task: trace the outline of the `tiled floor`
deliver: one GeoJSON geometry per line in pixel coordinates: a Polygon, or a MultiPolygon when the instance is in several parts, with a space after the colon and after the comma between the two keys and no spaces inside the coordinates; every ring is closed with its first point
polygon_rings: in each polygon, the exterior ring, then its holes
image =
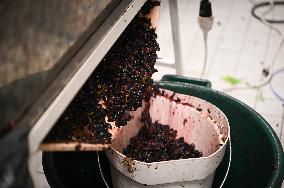
{"type": "MultiPolygon", "coordinates": [[[[212,81],[213,88],[221,91],[232,86],[224,81],[223,77],[229,75],[251,83],[257,83],[260,78],[262,70],[271,62],[280,40],[280,36],[260,22],[251,16],[250,10],[253,5],[249,0],[212,0],[213,14],[215,18],[213,28],[209,33],[208,44],[208,64],[205,78],[212,81]]],[[[191,77],[199,77],[201,72],[204,52],[202,33],[198,25],[197,20],[199,5],[199,1],[178,0],[179,15],[180,22],[182,54],[184,75],[191,77]]],[[[284,147],[284,129],[281,134],[281,127],[283,127],[283,114],[284,108],[281,101],[276,98],[268,85],[260,89],[235,90],[227,93],[249,105],[262,115],[271,125],[281,140],[284,147]]],[[[158,32],[158,39],[160,46],[159,58],[174,59],[169,12],[169,3],[165,0],[161,4],[161,8],[158,32]]],[[[273,79],[273,85],[282,96],[284,95],[284,74],[279,74],[278,78],[273,79]]],[[[175,73],[174,69],[157,65],[159,72],[154,75],[154,79],[159,80],[163,74],[171,73],[175,73]]],[[[284,45],[281,50],[275,65],[275,71],[284,67],[284,45]]],[[[277,7],[267,17],[284,18],[284,12],[283,7],[277,7]]],[[[284,33],[284,24],[279,24],[275,26],[284,33]]]]}

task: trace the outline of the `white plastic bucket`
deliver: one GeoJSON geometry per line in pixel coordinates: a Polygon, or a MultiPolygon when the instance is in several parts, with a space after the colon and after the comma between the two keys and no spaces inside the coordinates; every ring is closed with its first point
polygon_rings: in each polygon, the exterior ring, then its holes
{"type": "Polygon", "coordinates": [[[106,153],[112,165],[111,169],[113,182],[114,187],[119,188],[135,188],[148,186],[157,188],[162,187],[189,187],[193,188],[202,187],[211,187],[216,169],[222,160],[229,137],[229,124],[227,119],[222,111],[212,104],[196,97],[181,94],[177,94],[164,89],[164,96],[151,97],[149,111],[153,122],[157,121],[162,124],[168,125],[177,131],[177,137],[184,137],[185,142],[195,144],[195,148],[203,153],[203,157],[148,163],[130,159],[122,154],[123,149],[129,144],[130,138],[136,135],[143,124],[141,122],[141,112],[145,109],[142,107],[133,114],[134,118],[124,127],[113,141],[112,147],[106,153]]]}

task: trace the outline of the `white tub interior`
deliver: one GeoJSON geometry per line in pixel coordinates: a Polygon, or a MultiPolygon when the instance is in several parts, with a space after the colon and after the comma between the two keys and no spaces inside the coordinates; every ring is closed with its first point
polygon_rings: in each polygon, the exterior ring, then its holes
{"type": "MultiPolygon", "coordinates": [[[[183,137],[188,144],[194,143],[197,150],[201,151],[204,157],[211,155],[219,149],[224,143],[228,136],[228,122],[224,114],[215,106],[205,101],[195,97],[180,94],[176,94],[168,90],[164,90],[164,96],[151,97],[149,111],[153,122],[157,121],[162,124],[167,125],[176,130],[178,137],[183,137]],[[221,126],[224,128],[220,131],[221,126]]],[[[112,148],[121,153],[125,147],[129,144],[130,139],[136,135],[143,124],[141,122],[141,113],[145,107],[145,103],[142,108],[133,113],[133,119],[124,127],[121,130],[113,141],[112,148]]]]}

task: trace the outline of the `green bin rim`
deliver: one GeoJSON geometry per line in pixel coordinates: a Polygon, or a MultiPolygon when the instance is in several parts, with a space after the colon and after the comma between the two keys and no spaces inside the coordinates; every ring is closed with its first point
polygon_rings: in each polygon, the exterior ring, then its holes
{"type": "MultiPolygon", "coordinates": [[[[176,79],[175,81],[171,80],[163,80],[164,77],[168,77],[168,76],[172,77],[174,75],[165,75],[158,83],[159,87],[161,88],[170,90],[175,87],[182,88],[190,89],[191,88],[196,90],[201,90],[201,92],[211,92],[216,95],[235,101],[238,105],[244,108],[254,115],[253,117],[263,125],[259,127],[264,131],[268,138],[272,143],[275,143],[273,148],[272,149],[274,153],[277,153],[277,156],[273,155],[275,161],[277,161],[276,168],[276,169],[273,173],[272,178],[268,186],[270,187],[274,187],[281,181],[283,181],[284,175],[284,155],[281,143],[277,135],[274,131],[272,127],[270,125],[260,114],[250,107],[244,103],[237,99],[227,94],[211,88],[211,83],[210,81],[206,81],[210,83],[206,86],[204,86],[204,79],[201,79],[202,85],[203,86],[197,85],[199,84],[195,82],[199,79],[194,78],[194,83],[190,82],[191,78],[182,77],[184,78],[182,79],[186,79],[190,80],[186,82],[181,81],[181,82],[176,79]]],[[[183,92],[180,93],[183,94],[187,94],[189,93],[183,92]]],[[[179,76],[177,77],[181,77],[183,76],[179,76]]],[[[199,97],[201,96],[197,96],[195,97],[199,97]]],[[[191,95],[194,96],[196,95],[191,95]]]]}

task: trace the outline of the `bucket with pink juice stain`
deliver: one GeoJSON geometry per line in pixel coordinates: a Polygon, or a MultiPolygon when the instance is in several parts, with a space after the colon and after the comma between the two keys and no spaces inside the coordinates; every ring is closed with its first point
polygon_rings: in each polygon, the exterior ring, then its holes
{"type": "Polygon", "coordinates": [[[105,152],[111,163],[112,179],[114,187],[119,188],[136,188],[148,186],[155,188],[165,187],[170,188],[179,187],[204,188],[211,187],[216,169],[222,160],[230,135],[229,123],[226,117],[222,111],[211,103],[196,97],[176,93],[166,90],[161,90],[162,95],[158,95],[150,99],[149,113],[153,122],[157,121],[162,124],[169,125],[172,129],[177,130],[177,138],[184,137],[185,142],[189,144],[194,143],[196,149],[202,152],[203,156],[199,158],[194,158],[175,160],[147,163],[131,159],[122,154],[123,150],[129,143],[131,138],[135,136],[143,125],[141,121],[141,114],[145,107],[145,105],[133,114],[133,119],[124,127],[113,141],[112,147],[105,152]]]}

